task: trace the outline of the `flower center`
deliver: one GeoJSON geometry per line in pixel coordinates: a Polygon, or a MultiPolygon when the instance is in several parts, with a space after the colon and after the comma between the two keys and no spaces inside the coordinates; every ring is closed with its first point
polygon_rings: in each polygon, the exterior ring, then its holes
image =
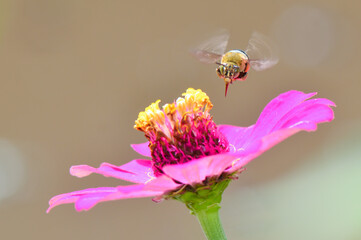
{"type": "Polygon", "coordinates": [[[134,128],[143,132],[148,140],[153,162],[153,169],[156,174],[163,174],[162,168],[164,165],[184,163],[202,157],[229,151],[229,145],[227,139],[220,133],[209,112],[213,106],[206,94],[200,90],[189,89],[181,95],[184,97],[179,98],[174,102],[170,104],[165,104],[160,110],[159,105],[160,99],[153,103],[142,112],[140,112],[138,118],[135,122],[134,128]]]}

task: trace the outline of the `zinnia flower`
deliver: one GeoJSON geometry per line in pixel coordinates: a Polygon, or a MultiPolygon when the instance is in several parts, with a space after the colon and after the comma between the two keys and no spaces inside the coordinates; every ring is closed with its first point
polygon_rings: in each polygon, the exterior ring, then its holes
{"type": "Polygon", "coordinates": [[[98,203],[106,201],[131,198],[152,197],[156,201],[173,198],[181,201],[197,215],[203,227],[207,228],[206,220],[201,216],[205,212],[213,212],[218,214],[219,205],[223,191],[231,180],[237,178],[247,163],[286,138],[302,130],[309,131],[316,131],[318,123],[331,121],[334,117],[333,111],[329,106],[335,106],[333,102],[327,99],[311,99],[316,93],[305,94],[299,91],[290,91],[282,94],[275,98],[265,107],[256,123],[248,127],[242,127],[227,125],[215,125],[209,112],[213,106],[208,96],[202,91],[189,88],[183,96],[172,103],[159,108],[159,100],[152,104],[139,114],[134,127],[143,132],[148,140],[146,143],[131,145],[134,150],[140,154],[151,159],[137,159],[120,166],[104,163],[97,168],[86,165],[71,166],[70,174],[77,177],[84,177],[94,173],[125,180],[134,184],[125,186],[92,188],[63,194],[54,197],[50,200],[48,212],[54,207],[61,204],[74,203],[76,211],[89,210],[98,203]]]}

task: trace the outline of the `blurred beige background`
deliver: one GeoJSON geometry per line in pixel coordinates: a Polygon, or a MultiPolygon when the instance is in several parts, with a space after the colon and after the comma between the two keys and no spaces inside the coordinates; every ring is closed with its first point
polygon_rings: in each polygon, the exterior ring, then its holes
{"type": "Polygon", "coordinates": [[[0,4],[0,227],[0,239],[189,239],[205,239],[196,220],[181,203],[168,201],[157,204],[148,199],[127,200],[103,203],[88,212],[77,213],[71,205],[57,207],[49,214],[45,213],[50,198],[54,195],[84,188],[125,184],[117,180],[96,176],[78,179],[69,175],[68,170],[71,165],[86,164],[97,166],[104,161],[119,165],[139,157],[128,145],[145,141],[141,133],[132,128],[139,112],[159,97],[164,103],[173,100],[189,87],[200,88],[207,92],[215,106],[212,112],[216,122],[246,126],[253,124],[264,106],[279,93],[292,89],[308,92],[317,91],[320,97],[327,97],[337,103],[335,122],[321,125],[316,133],[301,133],[280,144],[248,165],[245,173],[225,191],[221,216],[228,239],[268,240],[305,239],[352,240],[361,239],[361,181],[360,146],[361,120],[360,45],[361,3],[355,0],[337,1],[333,0],[299,1],[276,0],[272,1],[160,1],[96,1],[2,0],[0,4]],[[256,30],[273,37],[279,46],[280,62],[275,68],[262,72],[251,72],[246,82],[233,84],[230,88],[228,96],[224,98],[224,84],[215,74],[215,66],[200,64],[187,50],[221,27],[231,31],[230,48],[245,48],[252,31],[256,30]]]}

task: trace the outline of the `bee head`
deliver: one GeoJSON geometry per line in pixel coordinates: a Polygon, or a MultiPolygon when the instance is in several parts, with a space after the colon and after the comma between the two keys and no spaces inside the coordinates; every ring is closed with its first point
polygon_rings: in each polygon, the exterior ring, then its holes
{"type": "Polygon", "coordinates": [[[240,74],[240,67],[233,63],[225,63],[223,64],[219,64],[218,68],[216,69],[217,75],[221,78],[226,78],[233,79],[231,80],[237,79],[240,74]]]}

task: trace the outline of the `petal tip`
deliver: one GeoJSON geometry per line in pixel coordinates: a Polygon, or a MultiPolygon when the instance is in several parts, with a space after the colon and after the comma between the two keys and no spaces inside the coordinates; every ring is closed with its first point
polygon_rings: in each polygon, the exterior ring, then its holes
{"type": "Polygon", "coordinates": [[[132,144],[130,145],[134,151],[142,155],[147,157],[151,157],[151,153],[149,148],[148,145],[149,147],[149,142],[145,142],[145,143],[136,144],[132,144]]]}
{"type": "Polygon", "coordinates": [[[87,165],[76,165],[71,167],[69,171],[70,175],[80,178],[88,176],[94,172],[96,170],[92,167],[87,165]]]}
{"type": "Polygon", "coordinates": [[[52,208],[50,205],[46,211],[47,215],[49,213],[52,208]]]}

